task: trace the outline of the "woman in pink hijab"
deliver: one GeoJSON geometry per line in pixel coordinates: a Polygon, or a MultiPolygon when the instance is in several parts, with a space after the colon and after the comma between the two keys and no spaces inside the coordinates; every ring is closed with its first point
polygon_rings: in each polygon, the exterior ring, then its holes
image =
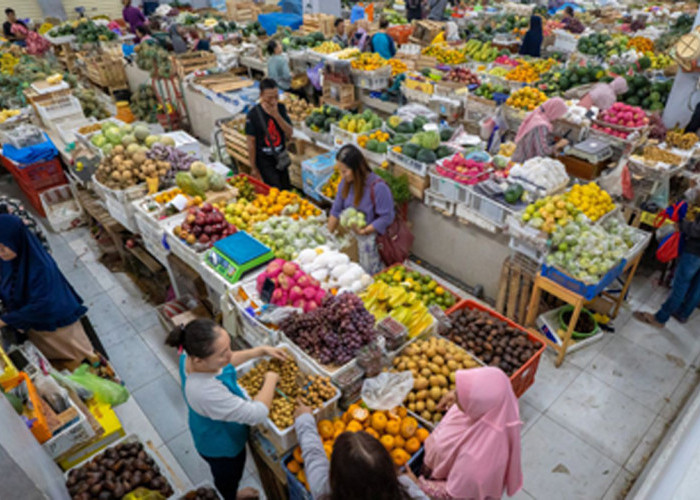
{"type": "Polygon", "coordinates": [[[565,139],[554,145],[552,139],[553,122],[566,114],[568,107],[563,99],[556,97],[548,100],[526,116],[519,128],[515,138],[516,148],[511,160],[520,164],[531,158],[549,156],[557,149],[566,145],[565,139]]]}
{"type": "Polygon", "coordinates": [[[601,110],[608,110],[617,100],[618,95],[622,95],[628,91],[628,86],[625,78],[617,76],[611,83],[598,83],[592,87],[591,91],[580,100],[579,105],[588,109],[594,106],[601,110]]]}
{"type": "Polygon", "coordinates": [[[518,402],[512,390],[510,381],[503,371],[493,366],[460,371],[456,372],[456,391],[447,395],[441,404],[448,404],[452,401],[457,400],[425,443],[424,465],[430,470],[430,478],[420,477],[418,483],[426,494],[435,499],[484,500],[500,499],[505,491],[511,496],[521,489],[523,481],[521,466],[521,446],[518,402]]]}

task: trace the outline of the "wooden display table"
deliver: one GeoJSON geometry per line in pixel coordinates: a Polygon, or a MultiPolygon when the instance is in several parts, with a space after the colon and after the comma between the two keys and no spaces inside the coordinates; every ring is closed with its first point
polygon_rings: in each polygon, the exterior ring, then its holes
{"type": "Polygon", "coordinates": [[[611,318],[615,318],[630,286],[642,257],[643,252],[634,259],[628,262],[618,278],[627,274],[622,288],[618,296],[606,291],[602,292],[599,296],[590,301],[585,300],[583,296],[572,291],[538,273],[535,279],[524,325],[535,335],[556,351],[558,355],[554,366],[558,367],[562,364],[569,346],[572,342],[571,336],[582,309],[586,304],[590,309],[597,310],[604,306],[605,298],[612,300],[612,310],[608,312],[611,318]],[[539,312],[539,305],[542,291],[551,294],[574,307],[567,329],[562,338],[562,345],[558,345],[535,328],[531,328],[539,312]]]}

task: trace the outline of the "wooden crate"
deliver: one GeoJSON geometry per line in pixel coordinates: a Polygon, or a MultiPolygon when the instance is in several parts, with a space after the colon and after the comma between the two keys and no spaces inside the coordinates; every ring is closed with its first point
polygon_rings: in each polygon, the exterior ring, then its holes
{"type": "Polygon", "coordinates": [[[107,54],[96,54],[98,55],[85,56],[81,57],[85,66],[85,76],[94,84],[111,92],[115,90],[128,88],[128,83],[124,65],[122,58],[107,54]]]}
{"type": "Polygon", "coordinates": [[[420,200],[423,200],[425,189],[429,188],[430,182],[428,176],[421,176],[398,165],[390,163],[392,175],[398,177],[402,175],[406,175],[409,182],[409,189],[412,195],[420,200]]]}
{"type": "Polygon", "coordinates": [[[251,169],[247,144],[247,139],[245,133],[241,131],[245,125],[246,115],[241,115],[228,122],[221,123],[221,126],[224,137],[225,145],[227,153],[236,161],[240,171],[245,173],[249,173],[251,169]]]}
{"type": "Polygon", "coordinates": [[[294,187],[300,190],[303,190],[303,183],[301,169],[301,161],[298,155],[290,153],[290,155],[292,162],[289,168],[290,183],[294,187]]]}
{"type": "Polygon", "coordinates": [[[328,80],[324,80],[323,87],[323,95],[324,101],[328,101],[329,103],[333,103],[342,109],[348,109],[344,106],[350,105],[356,102],[355,86],[351,83],[339,83],[328,80]]]}
{"type": "Polygon", "coordinates": [[[322,32],[326,38],[332,37],[335,31],[333,24],[335,20],[335,17],[331,15],[319,13],[320,14],[305,14],[303,17],[303,24],[298,30],[305,35],[315,32],[322,32]]]}
{"type": "Polygon", "coordinates": [[[444,30],[445,23],[443,22],[428,20],[422,20],[418,21],[414,21],[413,32],[409,39],[410,43],[415,43],[421,45],[429,45],[432,41],[440,32],[444,30]]]}
{"type": "Polygon", "coordinates": [[[195,83],[217,93],[223,93],[241,90],[242,89],[254,85],[254,81],[246,77],[239,76],[231,72],[226,73],[202,76],[193,78],[195,83]]]}
{"type": "Polygon", "coordinates": [[[173,56],[172,62],[175,72],[181,79],[192,72],[205,70],[217,67],[217,62],[216,55],[210,52],[202,51],[195,51],[197,52],[186,53],[173,56]]]}
{"type": "Polygon", "coordinates": [[[495,310],[519,324],[524,324],[535,277],[538,271],[537,263],[519,253],[507,258],[503,264],[495,310]]]}
{"type": "Polygon", "coordinates": [[[228,17],[238,23],[245,22],[250,22],[257,21],[258,16],[261,12],[260,8],[253,2],[240,2],[229,0],[226,2],[228,17]]]}

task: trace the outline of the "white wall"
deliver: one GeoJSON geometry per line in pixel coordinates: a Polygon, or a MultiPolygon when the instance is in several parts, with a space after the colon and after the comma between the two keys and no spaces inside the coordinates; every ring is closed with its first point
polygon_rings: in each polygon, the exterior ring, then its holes
{"type": "MultiPolygon", "coordinates": [[[[103,14],[107,15],[111,18],[121,18],[122,5],[121,0],[55,0],[62,5],[68,19],[76,19],[78,16],[74,8],[80,6],[85,7],[87,16],[94,16],[99,14],[103,14]]],[[[30,18],[35,21],[43,19],[45,16],[38,0],[25,0],[21,2],[17,2],[17,0],[0,0],[0,15],[4,20],[4,10],[9,7],[14,9],[18,17],[22,19],[26,18],[30,18]]]]}

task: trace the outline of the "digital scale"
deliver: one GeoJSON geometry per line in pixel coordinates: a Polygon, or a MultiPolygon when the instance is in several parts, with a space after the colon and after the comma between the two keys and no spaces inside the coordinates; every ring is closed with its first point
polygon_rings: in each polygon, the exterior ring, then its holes
{"type": "Polygon", "coordinates": [[[571,147],[567,152],[567,154],[583,160],[593,164],[598,164],[612,157],[613,153],[610,143],[600,138],[592,137],[571,147]]]}
{"type": "Polygon", "coordinates": [[[273,259],[274,255],[271,249],[261,243],[244,231],[239,231],[215,243],[206,256],[204,261],[227,281],[233,284],[239,281],[243,275],[273,259]]]}

